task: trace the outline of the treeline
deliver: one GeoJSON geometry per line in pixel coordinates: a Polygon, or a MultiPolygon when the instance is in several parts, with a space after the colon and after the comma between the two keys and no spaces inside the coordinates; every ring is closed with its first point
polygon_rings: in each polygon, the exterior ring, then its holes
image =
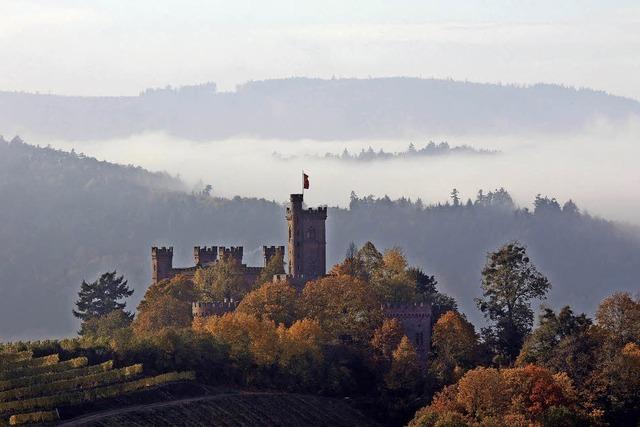
{"type": "Polygon", "coordinates": [[[200,140],[250,136],[264,138],[337,140],[417,137],[430,134],[490,134],[544,132],[575,132],[583,129],[597,118],[624,122],[631,116],[640,115],[640,104],[636,101],[592,90],[540,84],[532,86],[485,84],[447,80],[408,78],[330,79],[289,78],[285,79],[247,82],[232,92],[217,92],[214,83],[185,87],[146,90],[136,97],[81,97],[20,93],[0,92],[0,127],[4,132],[28,134],[51,138],[95,140],[122,137],[144,132],[163,132],[180,137],[200,140]]]}
{"type": "MultiPolygon", "coordinates": [[[[311,158],[330,160],[355,161],[364,162],[378,160],[407,159],[448,155],[453,154],[482,155],[495,154],[498,152],[484,149],[477,149],[465,145],[452,147],[446,142],[435,143],[431,140],[428,144],[421,148],[416,148],[412,142],[405,151],[399,152],[386,152],[381,148],[376,152],[370,145],[366,151],[363,147],[359,153],[351,153],[345,148],[341,154],[330,153],[328,152],[323,156],[305,156],[311,158]]],[[[296,157],[286,157],[276,151],[273,156],[285,160],[290,160],[296,157]]]]}
{"type": "MultiPolygon", "coordinates": [[[[138,168],[115,165],[75,154],[31,146],[17,141],[0,143],[0,317],[2,339],[66,336],[77,331],[79,326],[68,309],[79,284],[115,267],[129,279],[135,304],[140,300],[151,278],[150,246],[175,246],[175,265],[192,265],[192,247],[198,245],[244,245],[246,263],[261,266],[261,245],[286,244],[286,228],[283,205],[272,201],[242,198],[224,199],[205,194],[188,194],[180,181],[165,174],[153,174],[138,168]]],[[[354,196],[348,209],[330,208],[328,222],[328,264],[332,265],[342,259],[351,241],[361,245],[370,240],[379,248],[404,247],[411,263],[436,276],[443,291],[457,299],[460,307],[476,322],[473,298],[479,296],[478,284],[485,254],[507,241],[518,240],[527,246],[529,252],[555,285],[551,291],[551,301],[570,301],[576,311],[594,313],[599,301],[615,289],[634,291],[637,287],[637,267],[640,263],[640,246],[637,234],[622,231],[613,223],[590,216],[569,204],[559,203],[541,196],[536,210],[518,209],[505,190],[474,194],[471,201],[459,194],[446,203],[436,204],[415,200],[354,196]]]]}

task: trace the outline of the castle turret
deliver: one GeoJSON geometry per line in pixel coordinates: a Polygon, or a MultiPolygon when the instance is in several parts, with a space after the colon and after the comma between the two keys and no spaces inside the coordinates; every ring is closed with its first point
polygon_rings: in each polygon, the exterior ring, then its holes
{"type": "Polygon", "coordinates": [[[194,260],[196,266],[202,266],[216,261],[218,254],[218,249],[216,246],[208,247],[203,247],[196,246],[194,249],[194,260]]]}
{"type": "MultiPolygon", "coordinates": [[[[266,267],[270,261],[274,256],[279,255],[284,259],[285,247],[283,246],[263,246],[264,266],[266,267]]],[[[284,273],[284,270],[281,272],[284,273]]]]}
{"type": "Polygon", "coordinates": [[[172,277],[173,263],[173,248],[160,247],[152,247],[152,267],[153,271],[152,276],[153,283],[156,284],[161,281],[172,277]]]}
{"type": "Polygon", "coordinates": [[[307,280],[313,280],[326,275],[326,239],[325,226],[327,215],[327,207],[321,207],[314,209],[303,209],[303,194],[290,194],[290,205],[287,209],[286,216],[288,223],[289,269],[289,274],[295,278],[301,278],[307,280]]]}
{"type": "Polygon", "coordinates": [[[243,249],[242,245],[237,247],[218,247],[218,259],[232,258],[236,260],[240,264],[242,264],[243,256],[243,249]]]}

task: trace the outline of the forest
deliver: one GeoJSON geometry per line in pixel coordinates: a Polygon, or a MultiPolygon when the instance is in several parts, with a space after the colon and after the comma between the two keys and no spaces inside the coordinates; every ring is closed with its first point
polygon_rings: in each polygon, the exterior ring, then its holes
{"type": "Polygon", "coordinates": [[[632,99],[614,96],[604,92],[545,84],[526,86],[476,83],[441,79],[399,78],[337,79],[286,78],[251,82],[240,85],[233,92],[218,92],[215,83],[175,88],[171,87],[144,90],[137,96],[103,97],[85,97],[13,92],[0,92],[0,129],[7,133],[67,140],[100,140],[124,137],[145,132],[163,132],[176,137],[197,140],[223,139],[238,136],[284,139],[347,139],[413,138],[428,135],[480,135],[557,133],[566,134],[583,130],[598,119],[622,124],[632,117],[640,115],[640,103],[632,99]]]}
{"type": "MultiPolygon", "coordinates": [[[[151,173],[138,167],[109,164],[79,154],[32,146],[18,140],[0,142],[0,242],[0,290],[0,320],[3,325],[3,340],[69,336],[80,327],[70,311],[78,284],[115,268],[127,277],[134,292],[131,298],[135,306],[140,301],[151,279],[150,246],[175,246],[175,265],[191,265],[191,249],[197,245],[244,245],[246,263],[261,266],[261,245],[285,244],[286,232],[283,204],[273,201],[237,197],[227,200],[205,192],[190,193],[179,179],[160,173],[151,173]]],[[[353,195],[349,208],[329,208],[328,231],[328,265],[340,262],[352,241],[359,246],[370,240],[380,249],[403,247],[409,262],[437,278],[441,289],[456,299],[460,308],[479,326],[484,320],[475,308],[474,298],[480,297],[480,274],[487,253],[510,241],[521,241],[553,284],[547,304],[556,310],[569,303],[575,311],[594,315],[600,301],[614,290],[634,292],[637,288],[636,270],[640,262],[640,233],[632,226],[625,227],[581,212],[574,203],[557,201],[540,195],[533,210],[516,207],[506,190],[479,192],[471,201],[445,195],[443,203],[428,203],[418,200],[353,195]]]]}

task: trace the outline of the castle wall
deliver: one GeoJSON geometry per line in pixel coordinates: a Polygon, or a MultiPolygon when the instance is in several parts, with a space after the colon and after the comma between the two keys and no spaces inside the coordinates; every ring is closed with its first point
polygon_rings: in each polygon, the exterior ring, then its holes
{"type": "Polygon", "coordinates": [[[422,367],[425,368],[430,350],[432,322],[432,308],[430,304],[420,303],[406,305],[386,305],[382,307],[385,318],[395,318],[402,324],[405,334],[409,339],[416,350],[422,367]]]}

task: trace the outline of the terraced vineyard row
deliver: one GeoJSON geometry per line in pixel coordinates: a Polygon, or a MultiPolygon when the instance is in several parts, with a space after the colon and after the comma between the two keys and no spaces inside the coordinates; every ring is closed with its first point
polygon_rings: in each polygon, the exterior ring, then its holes
{"type": "Polygon", "coordinates": [[[195,380],[194,372],[173,372],[151,377],[143,377],[143,366],[140,364],[114,369],[111,361],[89,367],[87,358],[82,357],[60,362],[58,354],[35,358],[31,352],[17,352],[15,353],[0,353],[0,425],[14,425],[55,421],[60,418],[56,408],[111,398],[150,387],[178,381],[195,380]]]}

